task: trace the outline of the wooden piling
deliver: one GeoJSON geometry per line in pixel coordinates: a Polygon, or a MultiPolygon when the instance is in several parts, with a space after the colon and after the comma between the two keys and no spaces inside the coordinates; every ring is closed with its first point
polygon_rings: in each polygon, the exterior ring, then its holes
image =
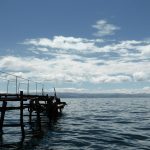
{"type": "Polygon", "coordinates": [[[30,100],[29,105],[28,112],[29,110],[29,124],[31,124],[32,120],[32,100],[30,100]]]}
{"type": "Polygon", "coordinates": [[[20,91],[20,122],[22,135],[24,138],[25,134],[24,128],[23,117],[23,91],[20,91]]]}
{"type": "Polygon", "coordinates": [[[5,114],[7,103],[8,102],[3,100],[2,108],[1,113],[0,126],[0,131],[2,134],[3,125],[5,114]]]}
{"type": "Polygon", "coordinates": [[[36,104],[36,108],[37,118],[37,123],[40,131],[41,129],[41,124],[40,111],[40,106],[39,99],[36,99],[35,104],[36,104]]]}

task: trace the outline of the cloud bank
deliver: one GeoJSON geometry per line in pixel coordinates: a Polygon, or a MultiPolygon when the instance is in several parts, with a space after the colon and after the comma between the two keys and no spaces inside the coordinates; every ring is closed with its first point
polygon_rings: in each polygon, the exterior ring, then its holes
{"type": "MultiPolygon", "coordinates": [[[[92,27],[98,30],[95,34],[98,38],[92,39],[77,37],[67,37],[62,35],[49,38],[38,38],[26,39],[20,44],[26,47],[26,51],[33,55],[25,56],[23,52],[20,56],[13,55],[1,56],[0,59],[0,69],[7,72],[18,73],[25,78],[29,78],[33,80],[39,80],[43,82],[56,82],[60,84],[60,86],[64,85],[69,86],[68,89],[72,90],[75,88],[68,85],[81,85],[88,84],[93,86],[97,86],[104,83],[117,84],[131,83],[142,82],[149,82],[150,80],[150,63],[150,41],[146,40],[136,41],[138,40],[115,41],[109,42],[102,37],[114,34],[120,28],[112,24],[110,24],[105,20],[99,20],[92,27]]],[[[62,88],[67,90],[67,86],[62,88]]],[[[143,88],[145,91],[149,88],[143,88]]],[[[77,89],[81,89],[84,91],[82,87],[77,89]]]]}

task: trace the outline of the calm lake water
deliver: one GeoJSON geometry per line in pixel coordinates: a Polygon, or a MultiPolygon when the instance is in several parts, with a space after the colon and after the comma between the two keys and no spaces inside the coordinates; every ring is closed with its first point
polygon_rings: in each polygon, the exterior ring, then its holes
{"type": "Polygon", "coordinates": [[[62,99],[62,101],[66,101],[68,105],[67,105],[63,111],[63,115],[56,120],[50,123],[43,123],[42,132],[34,132],[27,124],[26,129],[26,136],[23,142],[21,139],[20,128],[6,128],[5,134],[1,138],[1,149],[17,149],[40,150],[104,150],[123,150],[121,149],[130,150],[150,150],[150,98],[101,98],[91,99],[84,98],[86,99],[62,99]]]}

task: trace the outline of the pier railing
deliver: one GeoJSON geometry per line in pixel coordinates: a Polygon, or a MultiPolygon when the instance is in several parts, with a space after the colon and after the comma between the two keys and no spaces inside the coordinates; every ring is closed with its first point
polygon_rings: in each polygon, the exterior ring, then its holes
{"type": "Polygon", "coordinates": [[[12,93],[19,94],[20,91],[24,91],[24,93],[28,94],[33,93],[37,95],[38,94],[42,94],[44,91],[44,84],[42,82],[34,81],[30,79],[24,77],[20,74],[8,73],[1,71],[0,72],[0,93],[12,93]]]}

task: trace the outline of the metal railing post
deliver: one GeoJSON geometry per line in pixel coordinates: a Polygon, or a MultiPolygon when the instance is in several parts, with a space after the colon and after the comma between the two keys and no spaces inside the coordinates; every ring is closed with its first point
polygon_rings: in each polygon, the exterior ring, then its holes
{"type": "Polygon", "coordinates": [[[17,82],[18,78],[16,75],[16,95],[18,92],[18,86],[17,88],[18,84],[18,82],[17,84],[18,80],[17,82]]]}

